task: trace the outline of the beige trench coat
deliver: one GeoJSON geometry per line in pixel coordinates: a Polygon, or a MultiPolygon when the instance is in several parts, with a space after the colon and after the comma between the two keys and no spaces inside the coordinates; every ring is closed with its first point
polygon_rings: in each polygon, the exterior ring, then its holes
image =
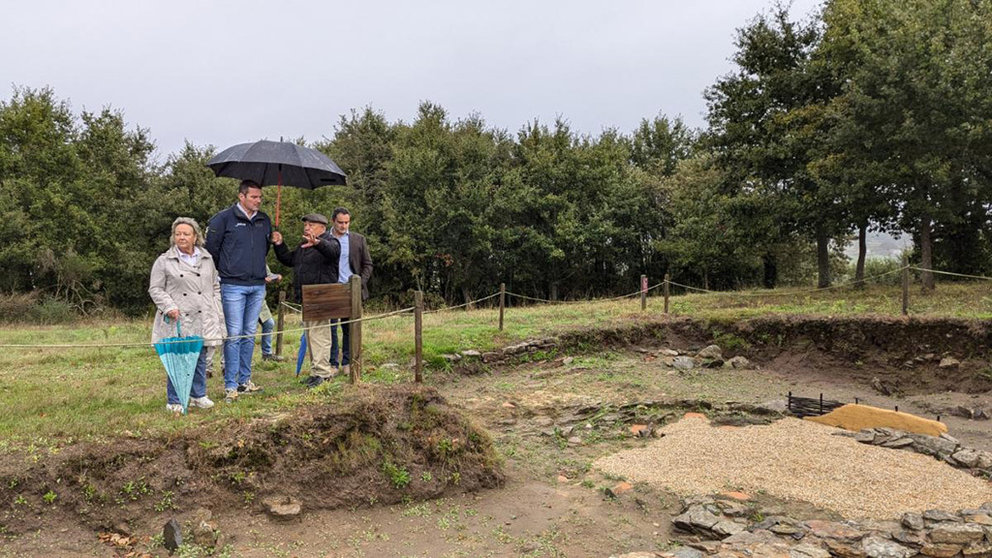
{"type": "Polygon", "coordinates": [[[148,292],[157,308],[152,331],[152,343],[156,342],[163,338],[176,336],[177,332],[175,322],[168,323],[164,322],[164,315],[171,310],[179,308],[181,332],[183,336],[198,335],[204,337],[206,346],[220,345],[226,332],[220,312],[220,289],[218,275],[212,258],[207,250],[200,248],[196,266],[192,266],[180,260],[178,248],[174,246],[157,258],[151,272],[148,292]]]}

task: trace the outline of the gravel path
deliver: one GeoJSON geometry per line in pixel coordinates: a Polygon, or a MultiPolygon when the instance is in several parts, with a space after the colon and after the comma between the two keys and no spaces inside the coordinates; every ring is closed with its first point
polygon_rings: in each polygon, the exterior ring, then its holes
{"type": "Polygon", "coordinates": [[[764,492],[775,497],[806,501],[819,508],[833,510],[850,519],[897,519],[903,512],[942,509],[948,511],[977,507],[992,500],[992,484],[924,455],[862,444],[847,437],[833,435],[834,428],[788,417],[768,426],[730,427],[713,427],[704,419],[688,417],[660,429],[664,436],[641,448],[623,451],[597,460],[594,465],[607,473],[622,476],[628,480],[662,486],[682,495],[705,494],[733,489],[764,492]]]}

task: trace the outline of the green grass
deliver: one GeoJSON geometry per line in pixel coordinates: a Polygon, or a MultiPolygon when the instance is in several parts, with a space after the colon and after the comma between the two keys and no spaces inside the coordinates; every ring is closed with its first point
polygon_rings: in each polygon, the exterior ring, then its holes
{"type": "MultiPolygon", "coordinates": [[[[151,346],[90,348],[84,345],[101,344],[148,343],[150,336],[148,320],[0,328],[0,344],[69,344],[72,348],[0,348],[0,449],[19,447],[56,448],[73,440],[123,434],[137,436],[153,433],[173,433],[198,425],[244,420],[284,410],[340,392],[342,380],[309,394],[294,376],[295,363],[256,362],[254,378],[266,391],[224,405],[219,371],[208,382],[208,393],[218,404],[212,411],[191,410],[188,416],[177,418],[165,412],[165,373],[151,346]]],[[[486,351],[529,338],[551,335],[573,329],[624,322],[644,315],[659,316],[664,306],[660,296],[651,296],[642,315],[639,299],[507,308],[504,331],[497,331],[498,315],[495,309],[430,313],[424,316],[424,355],[428,365],[428,375],[447,366],[440,355],[467,349],[486,351]]],[[[870,286],[860,291],[845,288],[814,292],[800,289],[672,296],[672,313],[719,321],[729,321],[775,313],[838,315],[880,314],[900,315],[902,294],[898,287],[870,286]]],[[[365,381],[377,383],[412,382],[410,362],[414,355],[412,315],[406,314],[364,323],[365,381]]],[[[992,282],[941,283],[935,293],[924,296],[916,285],[910,292],[910,313],[914,316],[939,316],[984,319],[992,318],[992,282]]],[[[283,352],[293,360],[298,346],[299,332],[287,333],[283,352]]],[[[575,364],[607,364],[610,354],[582,357],[575,364]]],[[[299,318],[290,315],[285,328],[299,328],[299,318]]]]}

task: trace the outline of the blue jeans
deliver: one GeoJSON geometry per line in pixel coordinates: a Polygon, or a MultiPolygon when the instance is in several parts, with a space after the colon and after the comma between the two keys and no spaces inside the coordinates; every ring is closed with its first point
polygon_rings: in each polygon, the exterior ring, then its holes
{"type": "Polygon", "coordinates": [[[337,330],[340,326],[342,332],[341,345],[341,356],[340,365],[350,365],[350,324],[335,325],[340,321],[335,319],[331,321],[331,348],[330,363],[332,367],[337,367],[339,364],[338,354],[339,350],[337,330]]]}
{"type": "MultiPolygon", "coordinates": [[[[199,354],[194,373],[190,395],[191,398],[198,398],[206,395],[206,387],[207,383],[206,374],[206,363],[207,347],[203,347],[199,354]]],[[[180,399],[171,381],[167,375],[167,400],[168,404],[181,404],[180,399]]]]}
{"type": "Polygon", "coordinates": [[[272,355],[272,337],[271,333],[274,329],[275,323],[274,319],[271,318],[261,323],[262,330],[261,341],[261,350],[263,355],[272,355]]]}
{"type": "Polygon", "coordinates": [[[224,381],[226,390],[235,389],[251,380],[251,361],[254,348],[254,336],[257,330],[258,320],[265,294],[265,285],[245,286],[221,283],[221,296],[228,336],[245,336],[238,339],[226,340],[224,344],[224,381]]]}

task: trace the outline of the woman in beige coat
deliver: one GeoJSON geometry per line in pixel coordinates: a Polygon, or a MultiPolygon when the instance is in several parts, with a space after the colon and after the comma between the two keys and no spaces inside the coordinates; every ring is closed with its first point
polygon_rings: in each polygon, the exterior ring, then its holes
{"type": "MultiPolygon", "coordinates": [[[[218,310],[220,294],[218,276],[212,257],[204,247],[203,236],[199,225],[191,218],[179,217],[172,223],[171,247],[157,258],[152,268],[148,292],[157,308],[152,331],[152,342],[177,335],[176,321],[179,321],[183,336],[198,335],[204,337],[204,346],[200,353],[194,372],[189,407],[210,408],[215,404],[206,395],[206,361],[207,347],[221,345],[224,331],[218,310]]],[[[167,412],[182,412],[182,405],[171,381],[167,377],[167,412]]]]}

